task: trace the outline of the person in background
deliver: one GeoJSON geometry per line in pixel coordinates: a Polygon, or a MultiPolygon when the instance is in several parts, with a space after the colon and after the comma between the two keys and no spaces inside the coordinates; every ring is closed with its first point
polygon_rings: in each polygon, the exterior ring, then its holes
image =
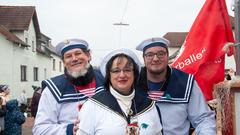
{"type": "Polygon", "coordinates": [[[31,103],[30,107],[31,111],[31,116],[35,118],[36,116],[37,111],[40,98],[41,97],[42,89],[41,87],[37,87],[34,92],[33,94],[31,103]]]}
{"type": "Polygon", "coordinates": [[[118,49],[107,54],[103,61],[101,65],[101,72],[105,77],[105,81],[104,85],[106,90],[98,93],[91,98],[87,99],[89,100],[83,104],[82,108],[79,113],[80,120],[79,129],[77,135],[162,135],[162,128],[160,120],[160,115],[154,102],[139,92],[135,90],[136,83],[138,79],[139,73],[139,68],[138,64],[140,63],[137,57],[131,50],[125,49],[118,49]]]}
{"type": "Polygon", "coordinates": [[[23,90],[22,91],[19,98],[18,103],[19,101],[19,105],[21,112],[25,114],[26,117],[26,110],[28,106],[27,101],[27,97],[26,92],[27,91],[23,90]]]}
{"type": "Polygon", "coordinates": [[[10,90],[9,85],[0,85],[0,97],[4,98],[3,99],[3,102],[5,102],[9,101],[10,97],[10,90]]]}
{"type": "Polygon", "coordinates": [[[8,99],[9,101],[9,96],[10,90],[8,85],[0,85],[0,104],[1,102],[0,107],[0,129],[1,127],[0,131],[0,135],[4,135],[5,124],[4,119],[7,109],[6,111],[6,103],[8,99]]]}
{"type": "Polygon", "coordinates": [[[227,73],[226,75],[225,73],[225,80],[231,80],[231,76],[227,73]]]}
{"type": "Polygon", "coordinates": [[[7,111],[4,119],[5,121],[5,128],[4,135],[21,135],[22,133],[22,129],[21,125],[25,122],[25,118],[26,119],[24,115],[20,110],[18,106],[18,101],[15,99],[11,99],[13,100],[9,100],[6,104],[6,107],[7,111]]]}
{"type": "Polygon", "coordinates": [[[65,69],[63,74],[44,81],[42,83],[42,87],[43,91],[40,99],[37,113],[35,119],[34,125],[32,130],[33,134],[40,135],[38,134],[57,135],[68,135],[75,134],[76,129],[73,128],[76,123],[78,123],[77,116],[78,116],[78,112],[81,108],[82,103],[87,99],[103,89],[103,77],[99,70],[94,70],[90,63],[91,57],[89,46],[87,42],[83,40],[79,39],[70,39],[59,43],[56,47],[56,50],[62,58],[65,69]]]}
{"type": "Polygon", "coordinates": [[[5,124],[4,119],[7,109],[6,111],[6,103],[3,99],[3,98],[0,97],[0,135],[4,135],[5,124]]]}
{"type": "Polygon", "coordinates": [[[211,110],[207,104],[202,92],[200,88],[192,75],[171,67],[168,65],[169,55],[168,46],[170,43],[167,39],[163,38],[151,38],[144,41],[137,46],[136,49],[143,52],[143,58],[145,66],[141,69],[140,78],[138,82],[138,88],[147,93],[150,98],[156,101],[162,115],[163,131],[164,135],[189,135],[189,130],[191,123],[195,130],[196,135],[216,135],[216,129],[215,112],[211,110]]]}
{"type": "Polygon", "coordinates": [[[236,80],[236,77],[235,72],[232,68],[230,69],[229,70],[227,73],[229,77],[227,78],[230,80],[236,80]]]}

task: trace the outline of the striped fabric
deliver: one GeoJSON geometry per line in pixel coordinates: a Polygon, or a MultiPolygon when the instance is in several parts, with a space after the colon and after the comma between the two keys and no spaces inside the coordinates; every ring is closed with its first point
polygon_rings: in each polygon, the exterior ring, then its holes
{"type": "Polygon", "coordinates": [[[81,93],[88,97],[91,97],[95,94],[96,90],[96,82],[94,78],[93,81],[87,85],[83,86],[75,86],[75,89],[79,91],[81,93]]]}
{"type": "Polygon", "coordinates": [[[155,101],[159,100],[161,96],[162,97],[164,93],[164,91],[160,91],[158,90],[156,91],[150,91],[148,92],[149,98],[155,101]]]}

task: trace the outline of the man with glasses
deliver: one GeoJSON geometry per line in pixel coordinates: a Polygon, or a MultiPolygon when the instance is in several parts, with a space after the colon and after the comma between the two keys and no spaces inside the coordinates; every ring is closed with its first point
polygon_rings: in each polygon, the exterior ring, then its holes
{"type": "Polygon", "coordinates": [[[160,109],[161,114],[162,118],[163,131],[164,135],[189,135],[190,123],[194,127],[197,135],[216,135],[215,113],[211,110],[207,104],[203,95],[197,83],[194,79],[193,75],[188,74],[177,69],[170,67],[168,64],[169,57],[168,46],[170,43],[167,39],[163,38],[152,38],[144,41],[136,47],[136,49],[143,52],[143,56],[145,67],[142,68],[138,82],[138,86],[142,91],[146,91],[149,97],[157,102],[157,105],[160,109]]]}

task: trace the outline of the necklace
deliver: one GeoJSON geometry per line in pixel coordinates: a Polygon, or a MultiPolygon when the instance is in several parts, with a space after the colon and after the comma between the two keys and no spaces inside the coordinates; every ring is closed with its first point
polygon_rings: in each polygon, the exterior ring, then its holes
{"type": "MultiPolygon", "coordinates": [[[[172,70],[168,65],[167,70],[167,72],[165,76],[165,78],[162,82],[161,80],[162,84],[161,87],[159,87],[156,89],[155,90],[153,86],[149,86],[149,83],[151,83],[151,81],[147,79],[146,84],[147,82],[146,86],[147,84],[147,88],[150,92],[152,90],[165,91],[166,88],[170,79],[172,70]]],[[[153,81],[152,83],[154,83],[153,81]]],[[[159,81],[158,83],[160,83],[159,81]]]]}
{"type": "Polygon", "coordinates": [[[153,82],[149,80],[147,80],[147,85],[149,90],[152,91],[159,91],[163,90],[163,88],[166,82],[166,79],[160,82],[153,82]]]}
{"type": "Polygon", "coordinates": [[[135,95],[135,91],[129,95],[128,96],[124,96],[119,93],[116,93],[118,92],[111,88],[110,87],[110,91],[113,96],[114,96],[117,101],[121,111],[122,115],[125,119],[127,123],[126,128],[126,135],[139,135],[140,128],[139,128],[138,123],[138,119],[137,115],[135,118],[137,119],[131,119],[134,118],[134,113],[137,114],[136,104],[134,99],[135,95]],[[134,112],[133,110],[134,108],[134,112]]]}
{"type": "Polygon", "coordinates": [[[148,89],[149,89],[148,93],[148,97],[153,100],[156,101],[160,99],[164,94],[164,91],[162,89],[166,81],[162,82],[161,84],[163,85],[160,85],[160,83],[154,83],[147,81],[148,83],[148,89]]]}
{"type": "MultiPolygon", "coordinates": [[[[128,112],[126,116],[122,109],[121,107],[121,110],[124,116],[127,121],[128,125],[127,123],[126,130],[126,135],[139,135],[140,133],[140,129],[138,125],[138,118],[136,118],[136,121],[131,122],[131,119],[133,115],[133,110],[131,108],[131,106],[129,106],[127,112],[128,110],[128,112]]],[[[134,106],[135,113],[137,113],[136,106],[134,98],[132,101],[134,106]]],[[[127,103],[126,105],[123,101],[120,100],[118,101],[121,101],[122,104],[127,107],[127,103]]]]}
{"type": "Polygon", "coordinates": [[[125,116],[131,115],[133,114],[133,110],[131,108],[132,102],[135,95],[135,90],[134,90],[128,95],[124,95],[120,93],[116,90],[111,87],[110,88],[110,93],[114,96],[117,101],[119,105],[121,110],[125,116]]]}
{"type": "Polygon", "coordinates": [[[129,116],[133,115],[133,110],[131,108],[132,101],[131,100],[129,105],[127,105],[122,99],[118,98],[117,100],[121,103],[119,104],[124,115],[125,113],[126,116],[131,115],[129,116]],[[122,105],[123,105],[123,106],[122,107],[122,105]],[[124,110],[125,110],[125,111],[124,112],[124,110]]]}
{"type": "MultiPolygon", "coordinates": [[[[132,109],[131,108],[132,114],[130,115],[129,113],[127,118],[126,116],[127,122],[128,120],[128,125],[126,127],[126,135],[140,135],[140,129],[138,125],[138,118],[136,118],[136,121],[131,122],[130,118],[132,117],[133,113],[132,109]]],[[[132,101],[134,106],[135,112],[136,113],[137,113],[136,106],[134,98],[132,101]]]]}

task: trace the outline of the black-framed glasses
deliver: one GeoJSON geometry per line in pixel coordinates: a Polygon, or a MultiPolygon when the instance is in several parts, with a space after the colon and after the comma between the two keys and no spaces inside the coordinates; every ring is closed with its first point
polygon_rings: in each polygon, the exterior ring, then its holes
{"type": "Polygon", "coordinates": [[[159,58],[162,58],[166,56],[167,52],[163,51],[159,51],[155,53],[153,52],[148,52],[145,54],[143,55],[148,59],[153,59],[155,55],[159,58]]]}
{"type": "Polygon", "coordinates": [[[121,72],[126,73],[127,73],[127,74],[132,72],[133,70],[133,68],[122,68],[124,69],[116,68],[112,68],[114,69],[110,69],[110,72],[114,74],[120,74],[121,72]]]}

